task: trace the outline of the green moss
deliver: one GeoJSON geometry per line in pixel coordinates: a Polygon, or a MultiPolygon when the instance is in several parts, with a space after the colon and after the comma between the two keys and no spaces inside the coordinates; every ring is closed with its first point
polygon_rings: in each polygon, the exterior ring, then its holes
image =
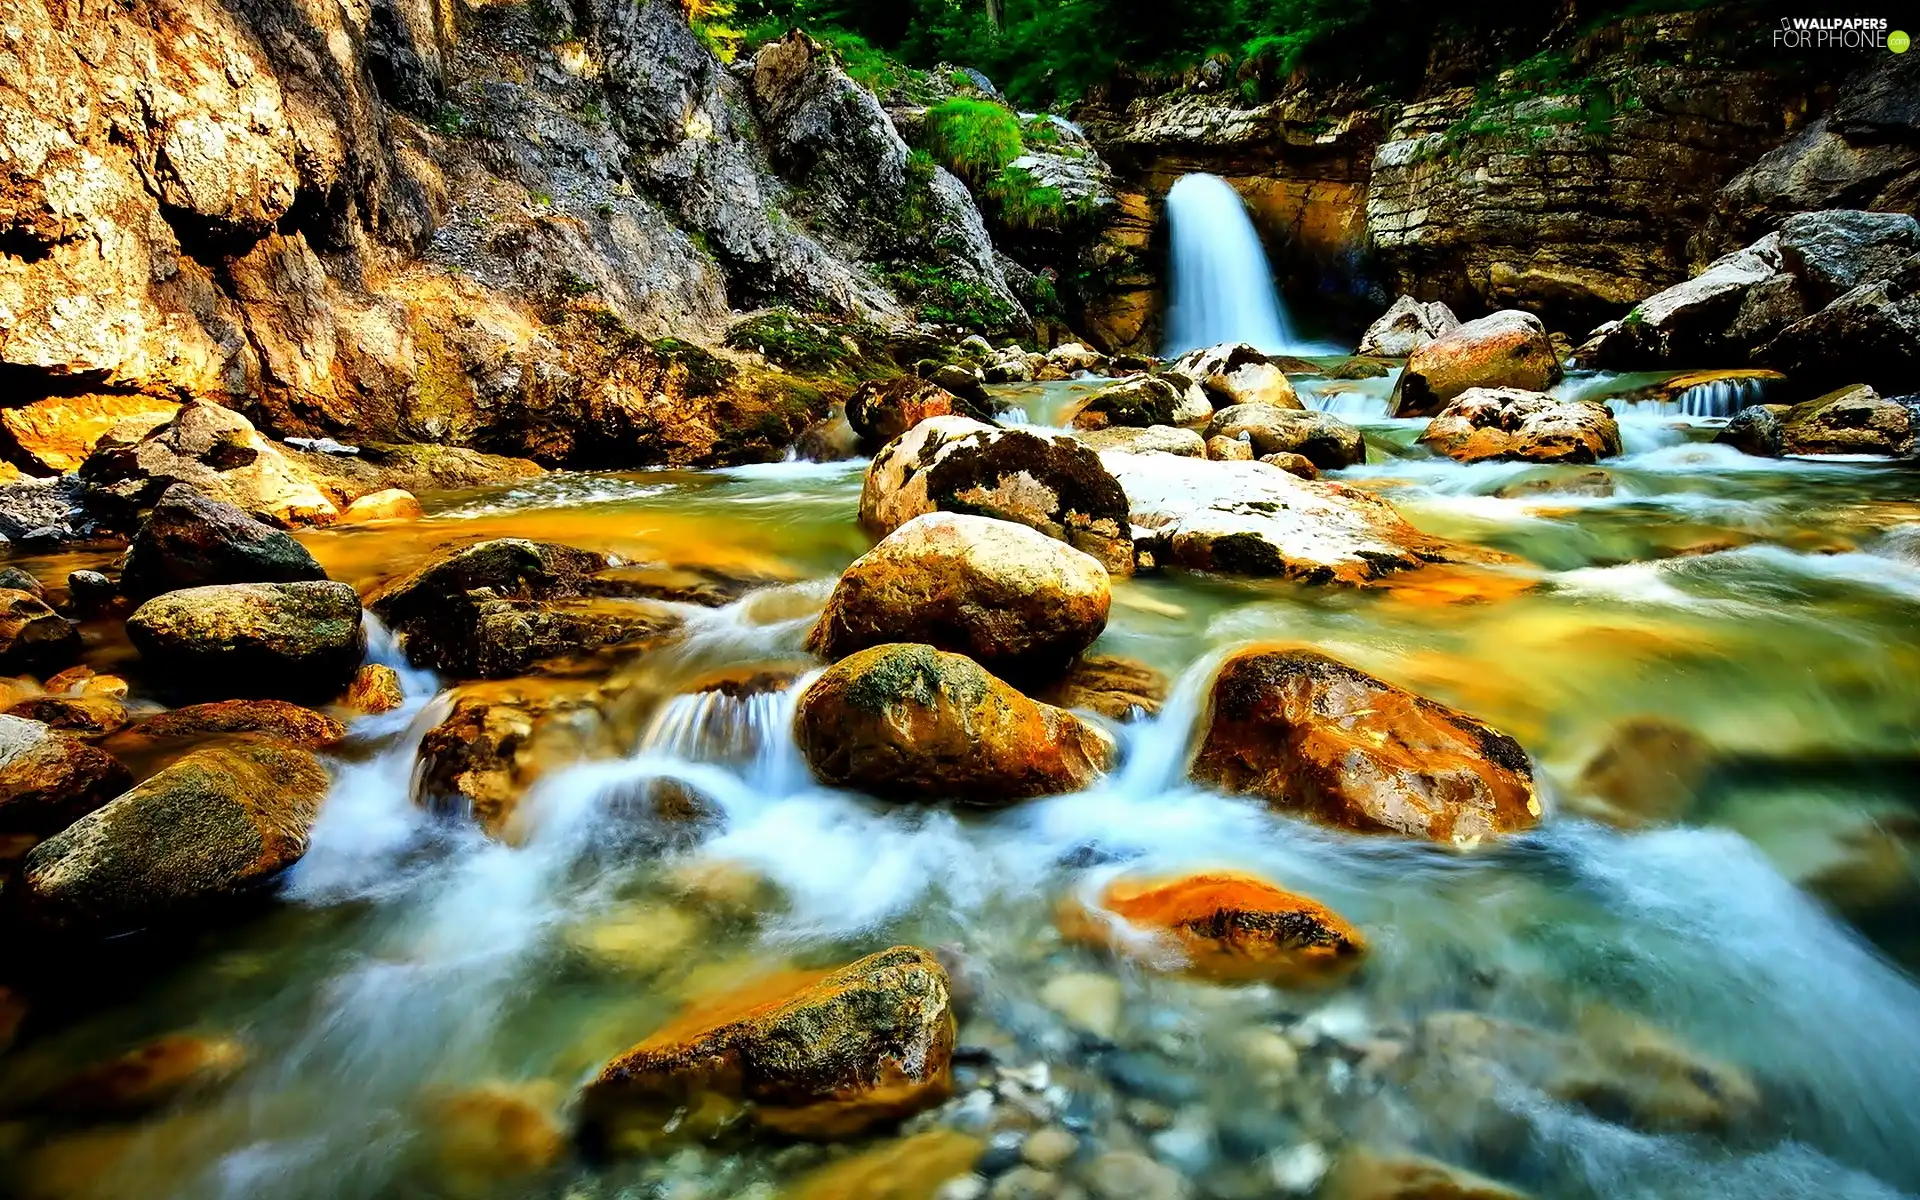
{"type": "Polygon", "coordinates": [[[945,266],[922,263],[898,263],[888,270],[885,281],[915,306],[922,320],[983,331],[997,331],[1010,323],[1014,316],[1014,309],[985,285],[961,277],[945,266]]]}
{"type": "Polygon", "coordinates": [[[958,96],[928,110],[922,132],[927,148],[941,164],[974,187],[984,187],[1025,151],[1020,120],[1011,110],[990,101],[958,96]]]}
{"type": "Polygon", "coordinates": [[[1003,225],[1018,229],[1058,229],[1073,219],[1089,214],[1092,209],[1091,198],[1070,199],[1057,187],[1042,185],[1025,169],[1008,166],[981,190],[981,196],[1003,225]]]}
{"type": "Polygon", "coordinates": [[[702,397],[716,394],[732,381],[737,369],[704,348],[678,339],[667,338],[656,341],[653,345],[654,352],[669,363],[683,368],[685,381],[684,390],[689,397],[702,397]]]}
{"type": "Polygon", "coordinates": [[[761,353],[768,361],[788,371],[812,375],[838,375],[856,377],[864,373],[866,358],[852,332],[828,321],[804,317],[788,308],[778,308],[746,318],[732,326],[725,338],[727,346],[761,353]]]}

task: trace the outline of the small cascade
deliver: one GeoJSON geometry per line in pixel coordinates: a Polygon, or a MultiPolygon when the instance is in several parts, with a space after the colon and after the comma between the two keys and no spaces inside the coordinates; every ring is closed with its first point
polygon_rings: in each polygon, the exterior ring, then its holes
{"type": "Polygon", "coordinates": [[[1677,415],[1708,418],[1730,417],[1751,406],[1762,402],[1770,381],[1765,377],[1746,376],[1715,380],[1693,386],[1680,393],[1667,407],[1673,408],[1677,415]]]}
{"type": "Polygon", "coordinates": [[[1165,354],[1168,358],[1224,342],[1244,342],[1270,353],[1297,353],[1303,350],[1292,332],[1256,230],[1240,197],[1226,181],[1214,175],[1194,174],[1181,178],[1168,193],[1166,203],[1170,232],[1170,298],[1166,315],[1165,354]]]}
{"type": "Polygon", "coordinates": [[[1385,385],[1376,389],[1363,386],[1348,385],[1335,390],[1322,391],[1305,384],[1296,384],[1296,392],[1302,404],[1308,408],[1328,413],[1349,422],[1375,422],[1391,418],[1391,379],[1378,381],[1385,385]]]}
{"type": "Polygon", "coordinates": [[[730,768],[756,788],[785,792],[794,784],[794,774],[789,768],[797,761],[790,730],[797,686],[741,693],[716,689],[674,697],[660,708],[641,738],[638,759],[664,759],[730,768]]]}

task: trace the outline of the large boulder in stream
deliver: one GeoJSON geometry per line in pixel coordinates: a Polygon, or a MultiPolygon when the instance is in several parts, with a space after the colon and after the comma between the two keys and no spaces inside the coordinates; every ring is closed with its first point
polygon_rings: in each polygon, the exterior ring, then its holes
{"type": "Polygon", "coordinates": [[[1511,388],[1540,392],[1558,382],[1562,375],[1560,363],[1540,318],[1518,310],[1503,310],[1462,325],[1413,352],[1398,382],[1394,399],[1394,415],[1404,417],[1432,415],[1453,398],[1472,388],[1511,388]]]}
{"type": "Polygon", "coordinates": [[[104,440],[79,470],[101,501],[119,508],[122,520],[150,507],[175,483],[184,483],[203,494],[277,526],[290,527],[328,523],[337,516],[337,508],[308,475],[262,435],[240,414],[214,404],[188,403],[170,421],[132,443],[104,440]]]}
{"type": "Polygon", "coordinates": [[[1847,386],[1792,408],[1781,419],[1781,437],[1785,453],[1799,455],[1879,455],[1895,457],[1913,454],[1916,446],[1916,432],[1920,430],[1920,415],[1910,399],[1883,399],[1870,386],[1847,386]]]}
{"type": "Polygon", "coordinates": [[[1141,548],[1160,565],[1264,576],[1280,576],[1316,584],[1368,585],[1394,573],[1431,563],[1493,561],[1499,555],[1425,535],[1407,523],[1387,502],[1370,493],[1334,482],[1306,481],[1274,465],[1251,461],[1207,462],[1169,455],[1107,452],[1100,459],[1125,489],[1141,548]]]}
{"type": "Polygon", "coordinates": [[[56,833],[126,790],[133,783],[130,771],[110,754],[64,732],[60,732],[39,721],[0,714],[0,836],[46,836],[56,833]]]}
{"type": "Polygon", "coordinates": [[[993,415],[990,406],[964,400],[937,383],[910,376],[901,376],[887,381],[862,384],[845,403],[846,419],[860,439],[860,444],[870,451],[895,439],[930,417],[959,415],[991,423],[993,415]]]}
{"type": "Polygon", "coordinates": [[[888,949],[832,971],[787,971],[695,1002],[674,1021],[608,1063],[581,1094],[580,1113],[586,1145],[604,1152],[650,1153],[671,1139],[708,1137],[742,1117],[776,1134],[813,1139],[845,1138],[937,1105],[950,1096],[955,1022],[946,972],[926,950],[905,946],[888,949]]]}
{"type": "Polygon", "coordinates": [[[657,603],[593,596],[589,578],[610,565],[604,555],[559,544],[500,538],[460,549],[373,591],[367,606],[399,636],[412,663],[464,678],[507,678],[524,674],[541,659],[649,639],[677,627],[678,618],[657,603]]]}
{"type": "Polygon", "coordinates": [[[1229,343],[1191,351],[1168,366],[1169,373],[1196,381],[1212,399],[1215,408],[1244,404],[1263,404],[1278,408],[1296,408],[1303,407],[1280,362],[1250,345],[1229,343]]]}
{"type": "Polygon", "coordinates": [[[1124,953],[1154,967],[1187,971],[1204,978],[1226,981],[1268,980],[1296,987],[1336,980],[1361,961],[1367,947],[1360,933],[1343,918],[1317,902],[1253,876],[1231,872],[1210,872],[1163,879],[1118,878],[1109,883],[1094,900],[1072,894],[1059,905],[1055,922],[1067,940],[1124,953]]]}
{"type": "Polygon", "coordinates": [[[1139,375],[1101,389],[1082,401],[1073,414],[1071,423],[1076,429],[1094,431],[1117,427],[1146,429],[1155,426],[1189,427],[1204,424],[1214,412],[1212,403],[1201,389],[1185,377],[1172,373],[1161,375],[1139,375]]]}
{"type": "Polygon", "coordinates": [[[358,670],[365,652],[363,612],[357,591],[342,582],[310,582],[213,585],[174,591],[147,601],[127,619],[127,635],[166,687],[181,693],[298,699],[331,699],[340,693],[358,670]]]}
{"type": "Polygon", "coordinates": [[[1363,436],[1356,427],[1322,411],[1275,407],[1263,404],[1238,404],[1217,412],[1205,428],[1205,436],[1247,440],[1256,459],[1278,454],[1298,454],[1321,470],[1336,470],[1365,462],[1366,451],[1363,436]]]}
{"type": "Polygon", "coordinates": [[[1365,331],[1357,351],[1361,357],[1405,358],[1459,327],[1461,321],[1446,304],[1439,301],[1424,302],[1403,294],[1365,331]]]}
{"type": "Polygon", "coordinates": [[[287,533],[259,521],[232,504],[213,500],[184,484],[175,484],[162,493],[136,534],[120,582],[121,593],[136,602],[167,592],[213,584],[323,580],[328,576],[309,552],[287,533]]]}
{"type": "Polygon", "coordinates": [[[1536,825],[1543,814],[1527,753],[1511,738],[1465,714],[1395,686],[1321,654],[1305,650],[1253,650],[1229,658],[1214,681],[1201,745],[1190,766],[1193,780],[1231,792],[1259,796],[1277,808],[1330,825],[1364,832],[1395,833],[1463,848],[1536,825]]]}
{"type": "Polygon", "coordinates": [[[37,846],[24,861],[21,881],[27,913],[38,925],[104,937],[167,924],[245,899],[305,854],[310,829],[331,781],[324,767],[306,750],[254,739],[240,739],[186,754],[132,789],[37,846]]]}
{"type": "Polygon", "coordinates": [[[865,478],[860,507],[862,525],[882,537],[914,518],[935,511],[970,513],[1023,524],[1094,556],[1112,575],[1130,576],[1134,566],[1127,497],[1095,451],[1066,436],[1047,436],[1024,430],[1001,429],[962,417],[935,417],[920,424],[876,454],[865,478]]]}
{"type": "Polygon", "coordinates": [[[1106,626],[1110,601],[1109,575],[1096,559],[1025,526],[967,514],[931,513],[907,522],[844,572],[809,640],[809,648],[831,661],[885,643],[920,642],[965,655],[999,673],[1032,677],[1059,670],[1094,641],[1106,626]]]}
{"type": "Polygon", "coordinates": [[[1418,441],[1441,454],[1466,463],[1499,460],[1513,460],[1546,463],[1588,464],[1622,453],[1621,435],[1611,410],[1597,401],[1561,402],[1541,393],[1509,389],[1472,388],[1453,399],[1429,424],[1418,441]]]}
{"type": "Polygon", "coordinates": [[[1029,798],[1083,791],[1113,764],[1116,748],[1110,736],[1068,712],[1027,698],[968,658],[920,644],[880,645],[845,658],[814,682],[800,699],[794,722],[795,741],[817,777],[826,783],[896,800],[947,800],[978,806],[998,806],[1029,798]]]}

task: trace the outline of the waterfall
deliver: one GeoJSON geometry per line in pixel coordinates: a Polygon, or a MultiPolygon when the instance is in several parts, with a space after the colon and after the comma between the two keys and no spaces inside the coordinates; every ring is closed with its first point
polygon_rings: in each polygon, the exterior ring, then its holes
{"type": "Polygon", "coordinates": [[[1238,194],[1221,177],[1194,173],[1181,178],[1168,193],[1166,204],[1171,236],[1170,264],[1171,285],[1166,316],[1165,351],[1167,357],[1226,342],[1244,342],[1270,353],[1300,353],[1252,221],[1238,194]]]}

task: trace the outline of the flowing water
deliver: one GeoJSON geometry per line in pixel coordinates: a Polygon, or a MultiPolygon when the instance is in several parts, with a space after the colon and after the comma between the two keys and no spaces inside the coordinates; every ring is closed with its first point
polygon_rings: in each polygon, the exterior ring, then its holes
{"type": "Polygon", "coordinates": [[[1317,349],[1298,338],[1276,289],[1259,236],[1241,198],[1226,181],[1214,175],[1194,174],[1183,177],[1167,192],[1166,204],[1170,241],[1170,292],[1165,319],[1165,353],[1168,358],[1225,342],[1244,342],[1269,353],[1303,354],[1317,349]]]}
{"type": "MultiPolygon", "coordinates": [[[[793,699],[812,666],[801,645],[839,570],[871,544],[855,523],[863,463],[551,477],[434,500],[426,521],[301,535],[335,577],[368,583],[462,539],[519,534],[589,546],[690,577],[754,578],[762,586],[729,606],[687,609],[683,641],[551,686],[590,686],[610,713],[615,744],[546,773],[526,800],[524,836],[505,845],[414,805],[415,749],[448,706],[431,677],[409,671],[406,708],[357,723],[314,838],[273,912],[200,938],[157,967],[110,978],[0,1063],[0,1085],[14,1097],[149,1037],[184,1029],[240,1038],[250,1064],[229,1087],[141,1121],[70,1129],[18,1114],[0,1132],[10,1182],[24,1196],[767,1198],[832,1153],[809,1146],[688,1147],[660,1158],[589,1162],[533,1139],[531,1173],[494,1178],[522,1140],[507,1123],[461,1132],[478,1094],[561,1115],[580,1081],[694,997],[785,964],[832,964],[900,942],[953,948],[976,995],[959,1035],[1010,1066],[1048,1065],[1039,1094],[1091,1146],[1144,1147],[1215,1196],[1272,1196],[1271,1163],[1351,1141],[1415,1146],[1550,1197],[1891,1197],[1920,1191],[1920,938],[1920,820],[1920,477],[1896,464],[1755,460],[1707,443],[1708,426],[1628,413],[1625,456],[1598,468],[1452,464],[1417,450],[1418,422],[1367,421],[1371,461],[1340,476],[1390,497],[1423,529],[1511,551],[1523,565],[1363,593],[1168,572],[1119,583],[1100,651],[1143,661],[1175,681],[1162,715],[1118,728],[1124,765],[1096,790],[981,815],[894,806],[815,785],[788,735],[793,699]],[[1538,760],[1553,812],[1540,830],[1473,856],[1329,832],[1186,784],[1183,765],[1214,663],[1254,642],[1304,642],[1484,718],[1515,735],[1538,760]],[[1751,1074],[1764,1101],[1726,1135],[1642,1132],[1511,1079],[1494,1089],[1505,1137],[1463,1135],[1459,1104],[1402,1087],[1386,1067],[1425,1015],[1466,1008],[1568,1031],[1622,1013],[1751,1074]],[[1150,974],[1062,944],[1049,923],[1056,898],[1116,872],[1248,869],[1324,901],[1366,932],[1374,951],[1360,973],[1328,993],[1218,987],[1150,974]],[[1674,722],[1712,743],[1715,760],[1683,820],[1630,833],[1586,819],[1574,781],[1624,720],[1674,722]],[[1121,997],[1117,1028],[1098,1038],[1071,1027],[1047,1001],[1051,982],[1083,972],[1112,972],[1121,997]],[[635,803],[664,780],[691,788],[721,810],[711,825],[665,826],[635,803]],[[1286,1031],[1300,1063],[1281,1083],[1243,1050],[1247,1031],[1286,1031]],[[757,674],[800,680],[786,689],[707,687],[757,674]]],[[[1004,390],[1006,410],[1046,424],[1084,384],[1004,390]]],[[[925,1121],[977,1129],[1001,1101],[975,1092],[925,1121]]],[[[1379,379],[1337,391],[1300,381],[1318,404],[1384,394],[1379,379]]]]}

